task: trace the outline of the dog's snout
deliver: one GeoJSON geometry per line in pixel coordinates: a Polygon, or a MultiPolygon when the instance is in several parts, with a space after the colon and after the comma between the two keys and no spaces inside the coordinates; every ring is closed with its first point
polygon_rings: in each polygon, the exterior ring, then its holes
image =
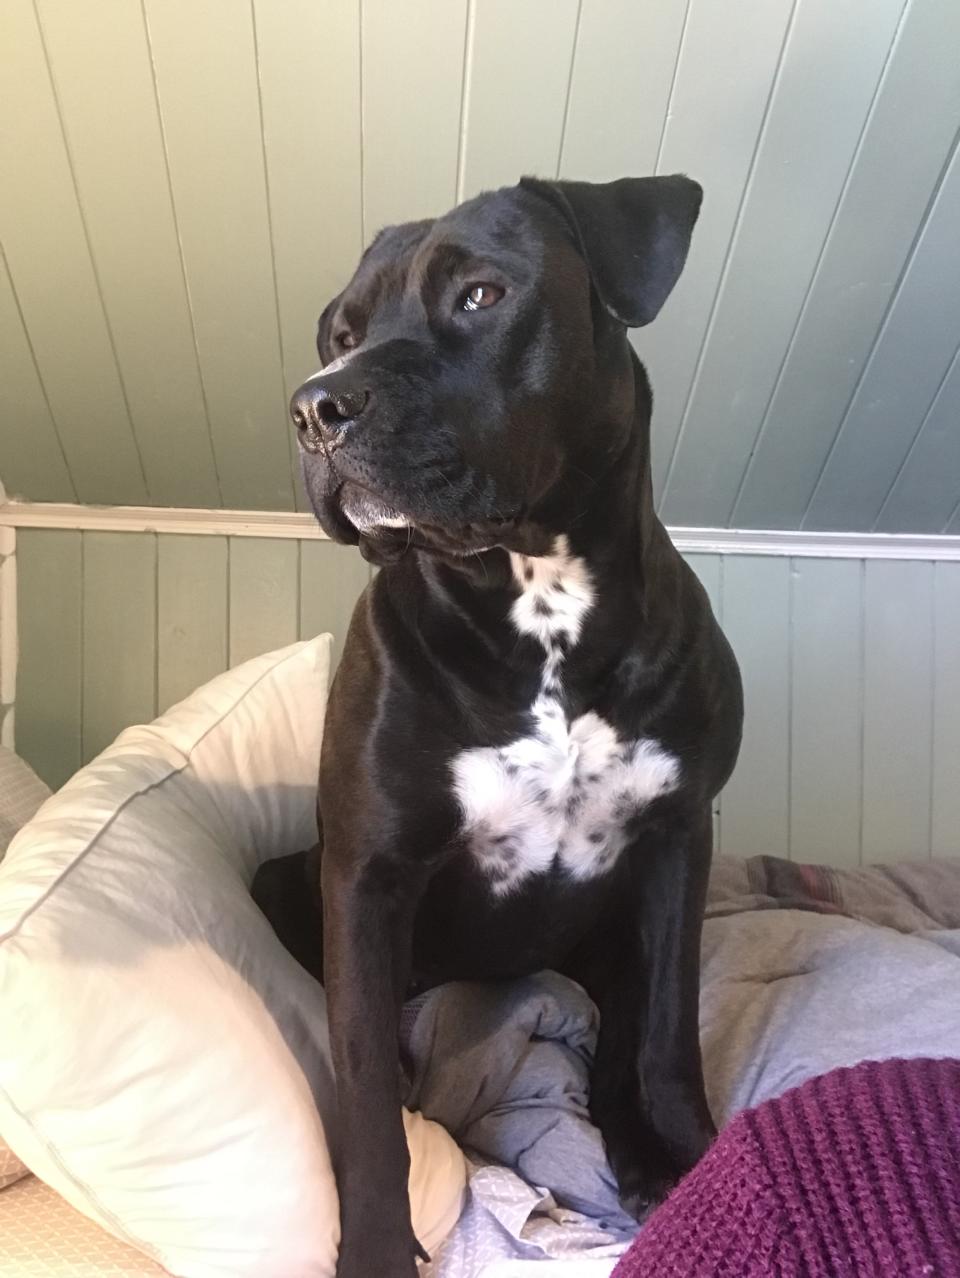
{"type": "Polygon", "coordinates": [[[297,428],[303,447],[309,452],[317,452],[325,443],[329,448],[339,442],[343,432],[361,416],[369,404],[370,394],[365,390],[336,390],[324,386],[316,380],[311,380],[300,387],[293,397],[290,407],[291,416],[297,428]]]}

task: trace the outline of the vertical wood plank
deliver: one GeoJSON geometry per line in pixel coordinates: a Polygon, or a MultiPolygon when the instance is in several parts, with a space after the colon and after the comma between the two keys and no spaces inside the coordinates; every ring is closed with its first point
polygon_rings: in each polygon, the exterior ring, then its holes
{"type": "MultiPolygon", "coordinates": [[[[291,0],[280,6],[270,0],[254,0],[255,35],[263,124],[263,139],[280,330],[283,379],[287,395],[317,368],[316,323],[325,305],[346,283],[362,249],[362,157],[360,86],[360,0],[291,0]],[[318,57],[323,59],[323,75],[317,75],[318,57]]],[[[309,509],[298,462],[294,455],[294,496],[298,509],[309,509]]]]}
{"type": "Polygon", "coordinates": [[[5,261],[0,253],[0,349],[3,353],[3,373],[0,382],[0,475],[8,495],[48,501],[69,502],[76,500],[76,494],[23,324],[5,261]]]}
{"type": "Polygon", "coordinates": [[[464,107],[464,133],[462,142],[460,198],[468,198],[485,190],[513,184],[525,173],[553,177],[558,168],[564,117],[577,22],[578,0],[526,0],[522,5],[510,0],[482,0],[476,5],[470,53],[471,65],[468,97],[464,107]]]}
{"type": "Polygon", "coordinates": [[[793,561],[791,728],[790,851],[791,859],[850,867],[859,863],[861,806],[862,588],[863,567],[860,561],[799,559],[793,561]]]}
{"type": "Polygon", "coordinates": [[[362,19],[363,218],[365,243],[369,243],[379,229],[389,224],[442,214],[455,202],[464,63],[467,0],[407,0],[401,5],[392,0],[363,0],[362,19]]]}
{"type": "Polygon", "coordinates": [[[230,666],[295,641],[298,636],[298,544],[292,540],[257,538],[231,538],[229,546],[229,612],[228,657],[230,666]]]}
{"type": "Polygon", "coordinates": [[[930,851],[933,646],[933,564],[871,560],[866,563],[865,594],[863,841],[863,863],[926,858],[930,851]]]}
{"type": "Polygon", "coordinates": [[[227,652],[227,539],[219,537],[171,535],[158,538],[157,694],[159,712],[164,711],[228,667],[227,652]]]}
{"type": "Polygon", "coordinates": [[[255,13],[270,209],[277,278],[285,384],[290,392],[317,367],[316,326],[321,310],[345,283],[362,250],[361,227],[360,0],[289,0],[281,6],[270,0],[255,0],[255,13]]]}
{"type": "Polygon", "coordinates": [[[715,306],[685,412],[673,468],[667,479],[663,507],[668,520],[686,525],[725,526],[734,508],[740,482],[849,169],[849,165],[906,0],[873,0],[868,24],[858,3],[829,0],[805,0],[797,8],[715,306]],[[817,91],[812,94],[810,80],[812,67],[817,66],[817,91]]]}
{"type": "Polygon", "coordinates": [[[935,564],[934,577],[935,606],[934,619],[934,694],[932,817],[931,853],[938,857],[960,857],[960,563],[941,563],[935,564]]]}
{"type": "Polygon", "coordinates": [[[176,213],[188,280],[222,498],[226,507],[290,509],[293,505],[292,438],[286,415],[266,188],[253,24],[250,6],[230,0],[147,0],[146,9],[176,213]]]}
{"type": "Polygon", "coordinates": [[[741,857],[763,854],[788,856],[789,798],[789,762],[788,747],[790,642],[789,619],[789,560],[780,557],[728,556],[723,563],[723,627],[741,666],[744,684],[745,712],[744,738],[737,767],[721,798],[721,818],[724,855],[741,857]]]}
{"type": "Polygon", "coordinates": [[[157,538],[152,534],[90,533],[83,534],[83,757],[86,762],[110,744],[122,729],[132,724],[150,721],[156,715],[156,652],[157,538]]]}
{"type": "Polygon", "coordinates": [[[20,530],[17,541],[19,653],[16,692],[16,750],[52,788],[58,788],[81,766],[81,664],[82,642],[81,619],[83,580],[81,533],[75,532],[20,530]]]}
{"type": "Polygon", "coordinates": [[[797,528],[800,523],[847,404],[854,391],[952,143],[960,114],[960,83],[955,52],[960,43],[960,7],[952,0],[915,0],[908,7],[852,167],[770,404],[732,519],[734,526],[760,528],[797,528]]]}
{"type": "Polygon", "coordinates": [[[878,515],[875,526],[877,531],[895,533],[907,529],[937,534],[943,532],[960,499],[960,348],[930,407],[915,441],[878,515]]]}
{"type": "Polygon", "coordinates": [[[103,0],[95,5],[78,5],[69,0],[39,0],[38,8],[63,117],[80,198],[151,500],[161,505],[218,506],[220,499],[172,210],[145,29],[140,7],[125,0],[103,0]]]}
{"type": "Polygon", "coordinates": [[[960,343],[960,254],[956,253],[960,220],[960,148],[954,156],[844,420],[804,516],[803,527],[819,529],[871,528],[916,434],[934,400],[960,343]]]}
{"type": "Polygon", "coordinates": [[[642,5],[633,0],[582,0],[560,169],[561,176],[582,180],[601,181],[654,172],[687,8],[686,0],[647,0],[642,5]]]}
{"type": "Polygon", "coordinates": [[[636,332],[632,340],[649,371],[654,391],[652,467],[655,493],[659,502],[687,396],[747,182],[765,110],[793,6],[793,0],[739,0],[736,22],[731,22],[729,7],[692,0],[665,124],[658,172],[686,172],[703,184],[706,197],[687,262],[676,288],[654,324],[636,332]],[[744,61],[744,31],[750,31],[748,68],[744,61]],[[731,93],[732,76],[737,90],[731,93]]]}
{"type": "Polygon", "coordinates": [[[40,34],[30,0],[11,0],[0,6],[0,75],[6,104],[0,117],[0,236],[44,386],[78,495],[83,501],[143,503],[148,497],[86,238],[40,34]]]}
{"type": "Polygon", "coordinates": [[[334,636],[333,662],[334,669],[340,658],[346,634],[356,601],[370,579],[370,570],[355,548],[314,541],[300,542],[300,638],[308,638],[329,630],[334,636]]]}

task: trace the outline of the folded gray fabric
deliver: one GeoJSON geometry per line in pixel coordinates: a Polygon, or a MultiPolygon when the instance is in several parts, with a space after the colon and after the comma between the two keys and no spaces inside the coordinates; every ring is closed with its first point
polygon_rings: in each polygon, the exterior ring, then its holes
{"type": "MultiPolygon", "coordinates": [[[[841,1065],[892,1056],[960,1056],[960,861],[840,871],[757,858],[749,862],[716,862],[703,940],[701,1026],[708,1093],[720,1126],[740,1110],[841,1065]]],[[[552,972],[494,985],[454,984],[434,990],[404,1008],[402,1038],[412,1074],[406,1103],[442,1123],[480,1161],[472,1164],[468,1201],[462,1220],[425,1271],[424,1278],[517,1278],[531,1266],[544,1278],[605,1278],[636,1227],[621,1210],[599,1136],[587,1118],[588,1076],[597,1030],[597,1011],[580,986],[552,972]]]]}
{"type": "Polygon", "coordinates": [[[637,1225],[619,1206],[615,1180],[607,1162],[599,1132],[591,1123],[588,1112],[589,1072],[595,1046],[598,1020],[596,1008],[581,987],[554,972],[545,972],[520,980],[496,984],[452,983],[431,991],[405,1009],[401,1037],[411,1074],[405,1103],[443,1125],[463,1147],[490,1161],[510,1168],[530,1184],[548,1189],[559,1204],[587,1215],[613,1234],[632,1235],[637,1225]]]}

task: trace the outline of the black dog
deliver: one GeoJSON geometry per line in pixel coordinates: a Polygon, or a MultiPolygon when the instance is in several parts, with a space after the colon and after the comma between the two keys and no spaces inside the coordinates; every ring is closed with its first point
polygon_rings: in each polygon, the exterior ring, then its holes
{"type": "Polygon", "coordinates": [[[328,707],[319,787],[322,840],[310,862],[322,896],[323,968],[308,962],[325,980],[342,1121],[340,1278],[405,1278],[415,1272],[398,1070],[398,1012],[408,990],[460,978],[495,979],[554,967],[583,983],[602,1014],[590,1102],[625,1202],[639,1215],[700,1157],[714,1132],[704,1093],[697,1024],[699,939],[711,847],[711,800],[733,770],[743,708],[737,666],[697,580],[678,555],[653,511],[649,461],[650,388],[625,332],[654,319],[682,270],[702,195],[696,183],[678,175],[597,185],[533,180],[474,199],[444,217],[388,229],[368,248],[352,281],[321,316],[318,344],[323,367],[292,399],[308,492],[323,529],[384,567],[357,606],[328,707]]]}

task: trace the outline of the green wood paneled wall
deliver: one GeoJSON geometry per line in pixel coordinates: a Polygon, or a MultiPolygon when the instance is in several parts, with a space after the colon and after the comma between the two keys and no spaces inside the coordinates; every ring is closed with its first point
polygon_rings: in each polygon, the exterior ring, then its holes
{"type": "Polygon", "coordinates": [[[283,539],[57,531],[20,531],[17,540],[19,658],[16,695],[16,748],[51,785],[58,785],[112,741],[126,725],[152,719],[214,675],[259,653],[329,630],[335,635],[337,659],[354,602],[369,579],[369,568],[355,551],[324,542],[283,539]]]}
{"type": "MultiPolygon", "coordinates": [[[[839,864],[960,853],[960,563],[697,555],[689,556],[740,659],[746,687],[746,731],[740,763],[718,806],[717,844],[727,854],[772,854],[839,864]]],[[[216,673],[256,653],[329,629],[340,648],[354,603],[370,574],[357,552],[325,542],[171,535],[21,531],[17,539],[20,657],[16,710],[16,747],[51,784],[59,784],[131,722],[150,719],[216,673]]]]}
{"type": "Polygon", "coordinates": [[[596,0],[30,0],[0,5],[0,172],[0,344],[0,476],[11,493],[38,500],[282,509],[301,505],[285,411],[286,394],[312,367],[315,318],[381,224],[440,212],[456,200],[530,172],[603,180],[626,173],[685,170],[703,181],[707,197],[687,271],[658,323],[635,338],[654,378],[656,487],[664,517],[674,525],[960,532],[960,158],[960,7],[955,0],[596,0]]]}

